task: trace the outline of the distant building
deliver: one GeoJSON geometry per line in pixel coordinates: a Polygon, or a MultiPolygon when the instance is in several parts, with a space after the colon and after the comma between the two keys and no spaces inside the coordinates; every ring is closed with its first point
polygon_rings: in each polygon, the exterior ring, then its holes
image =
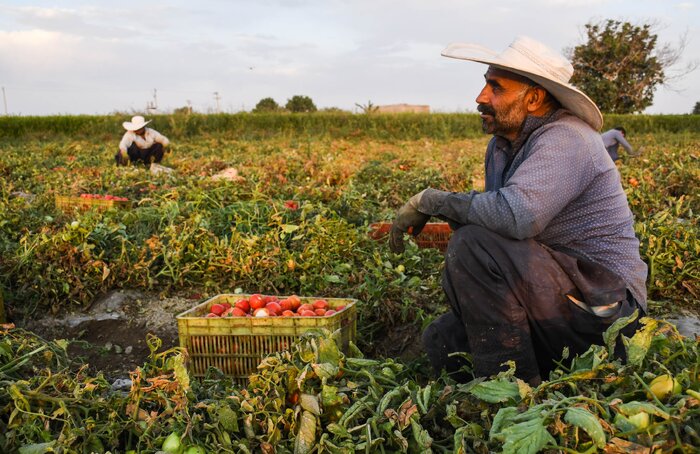
{"type": "Polygon", "coordinates": [[[376,113],[430,113],[430,105],[421,105],[399,104],[394,104],[390,105],[377,106],[376,113]]]}

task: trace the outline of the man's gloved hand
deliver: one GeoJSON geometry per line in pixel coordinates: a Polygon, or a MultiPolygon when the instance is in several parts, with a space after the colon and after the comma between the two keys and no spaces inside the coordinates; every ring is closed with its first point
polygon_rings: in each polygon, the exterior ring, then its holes
{"type": "Polygon", "coordinates": [[[442,197],[449,193],[440,191],[428,188],[410,198],[408,202],[399,210],[393,223],[390,230],[389,246],[392,251],[396,253],[402,253],[405,249],[403,238],[404,233],[410,232],[413,236],[417,236],[421,231],[432,215],[437,215],[437,206],[442,197]]]}

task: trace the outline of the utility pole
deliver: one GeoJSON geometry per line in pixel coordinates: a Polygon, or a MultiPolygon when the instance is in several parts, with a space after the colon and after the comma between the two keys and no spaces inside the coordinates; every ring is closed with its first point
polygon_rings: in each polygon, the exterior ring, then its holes
{"type": "Polygon", "coordinates": [[[220,113],[220,100],[221,98],[217,90],[213,93],[216,101],[216,112],[219,113],[220,113]]]}
{"type": "Polygon", "coordinates": [[[4,104],[4,108],[5,116],[8,116],[7,102],[6,99],[5,88],[3,85],[2,89],[3,99],[4,104]]]}

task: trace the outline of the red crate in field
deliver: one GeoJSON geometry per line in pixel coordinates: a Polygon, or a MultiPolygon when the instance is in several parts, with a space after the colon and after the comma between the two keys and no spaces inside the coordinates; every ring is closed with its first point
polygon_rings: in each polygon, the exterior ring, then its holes
{"type": "MultiPolygon", "coordinates": [[[[422,248],[436,248],[445,253],[452,231],[448,223],[441,223],[427,223],[419,235],[413,238],[417,245],[422,248]]],[[[374,223],[370,225],[370,237],[377,240],[387,239],[392,224],[388,222],[381,222],[379,223],[374,223]]]]}

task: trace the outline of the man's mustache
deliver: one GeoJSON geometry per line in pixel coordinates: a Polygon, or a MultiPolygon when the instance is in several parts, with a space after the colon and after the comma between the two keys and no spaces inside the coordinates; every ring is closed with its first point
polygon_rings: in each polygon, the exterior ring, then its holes
{"type": "Polygon", "coordinates": [[[483,114],[494,116],[495,116],[495,111],[490,107],[486,105],[481,104],[477,106],[477,111],[483,114]]]}

